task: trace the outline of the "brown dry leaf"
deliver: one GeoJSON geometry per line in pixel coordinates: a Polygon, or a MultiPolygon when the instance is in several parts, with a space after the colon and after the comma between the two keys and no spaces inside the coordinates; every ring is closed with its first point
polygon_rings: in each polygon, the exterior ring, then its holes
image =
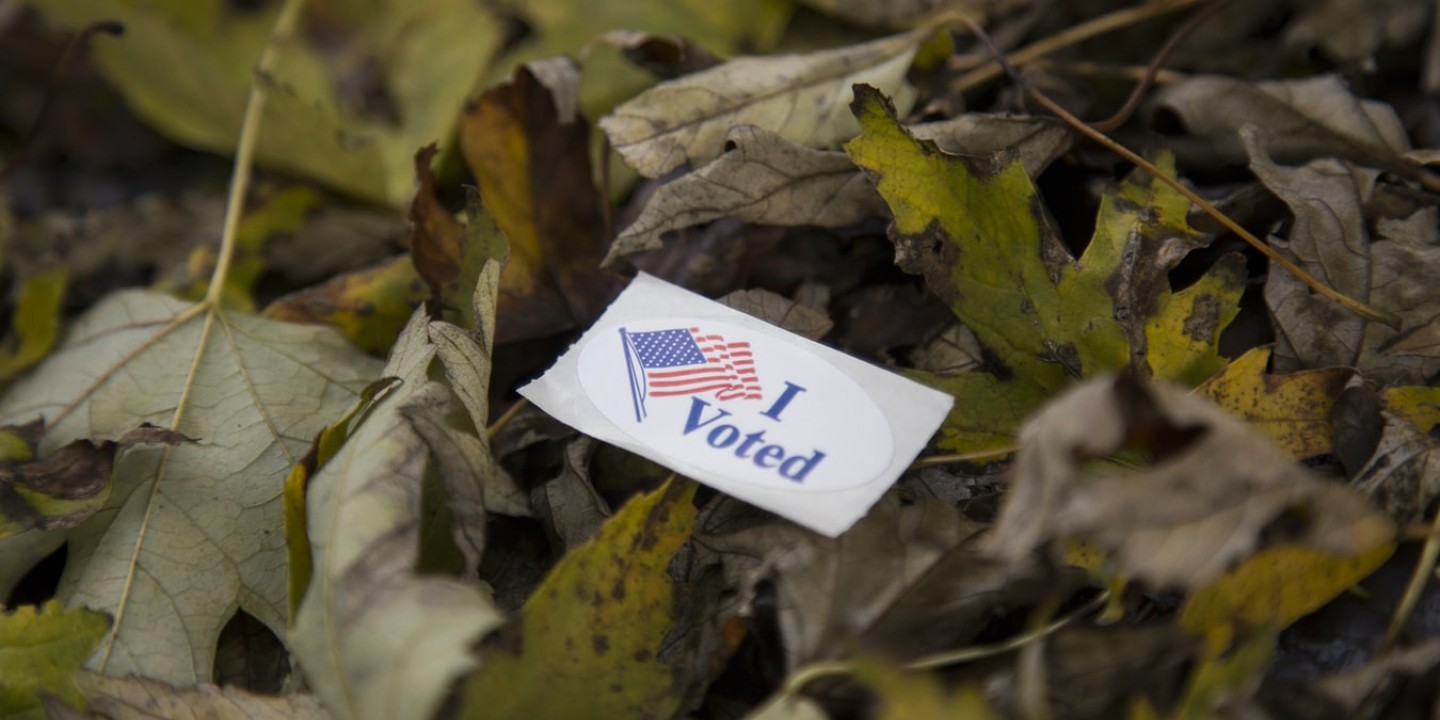
{"type": "Polygon", "coordinates": [[[566,445],[562,469],[560,475],[532,489],[531,502],[556,552],[563,553],[595,537],[612,511],[608,504],[595,489],[590,479],[590,465],[597,442],[591,438],[582,436],[566,445]]]}
{"type": "Polygon", "coordinates": [[[1304,49],[1319,47],[1332,59],[1342,64],[1365,60],[1382,47],[1397,48],[1410,43],[1425,30],[1429,13],[1433,11],[1433,5],[1413,0],[1321,0],[1302,5],[1303,11],[1286,29],[1284,40],[1287,45],[1304,49]]]}
{"type": "Polygon", "coordinates": [[[1072,539],[1094,544],[1109,553],[1118,572],[1162,586],[1199,587],[1207,584],[1262,545],[1262,530],[1289,511],[1305,518],[1286,540],[1293,545],[1349,557],[1370,549],[1392,537],[1392,524],[1349,489],[1324,481],[1293,462],[1267,439],[1216,406],[1171,383],[1148,384],[1124,375],[1087,381],[1066,392],[1031,419],[1022,431],[1012,488],[985,548],[1002,560],[1018,560],[1050,539],[1072,539]],[[1126,449],[1148,450],[1157,460],[1144,470],[1120,471],[1086,464],[1126,449]]]}
{"type": "Polygon", "coordinates": [[[971,536],[949,551],[906,587],[858,638],[858,645],[866,651],[897,659],[910,659],[967,646],[983,630],[997,607],[1019,608],[1036,606],[1045,601],[1068,597],[1087,583],[1086,573],[1069,569],[1051,570],[1029,555],[1016,562],[1001,562],[985,555],[977,547],[979,536],[971,536]]]}
{"type": "Polygon", "coordinates": [[[99,510],[108,500],[112,485],[112,467],[116,456],[134,446],[174,445],[195,440],[176,432],[147,423],[126,433],[117,441],[92,442],[86,439],[79,439],[55,450],[41,459],[34,459],[44,422],[38,420],[22,426],[0,428],[7,446],[0,456],[0,537],[8,537],[30,530],[48,530],[74,527],[99,510]],[[24,443],[23,449],[12,443],[24,443]]]}
{"type": "Polygon", "coordinates": [[[206,683],[182,689],[151,679],[133,676],[118,678],[82,671],[75,680],[87,698],[89,717],[97,716],[119,720],[325,720],[331,717],[314,695],[292,693],[280,696],[255,694],[235,687],[220,687],[206,683]]]}
{"type": "MultiPolygon", "coordinates": [[[[1171,706],[1181,693],[1183,683],[1195,660],[1197,644],[1174,625],[1150,623],[1146,625],[1119,625],[1107,627],[1072,625],[1043,640],[1046,684],[1045,701],[1056,718],[1127,718],[1137,720],[1142,717],[1127,711],[1136,698],[1144,698],[1162,707],[1171,706]]],[[[1025,717],[1025,710],[1016,663],[1010,662],[986,678],[986,686],[999,691],[993,701],[1006,717],[1025,717]]]]}
{"type": "Polygon", "coordinates": [[[1436,452],[1435,440],[1410,422],[1390,412],[1382,412],[1385,424],[1379,443],[1369,461],[1355,476],[1353,482],[1356,489],[1369,496],[1390,517],[1398,523],[1418,522],[1423,520],[1427,509],[1440,493],[1440,453],[1436,452]]]}
{"type": "Polygon", "coordinates": [[[1255,124],[1274,138],[1270,152],[1278,162],[1301,162],[1315,157],[1336,156],[1362,161],[1384,158],[1393,159],[1410,148],[1406,133],[1390,104],[1355,98],[1338,76],[1321,76],[1299,80],[1251,83],[1221,76],[1198,76],[1158,91],[1153,106],[1176,114],[1189,134],[1199,139],[1196,159],[1207,164],[1241,164],[1249,157],[1237,132],[1244,124],[1255,124]]]}
{"type": "MultiPolygon", "coordinates": [[[[663,233],[724,218],[762,225],[842,227],[873,217],[888,217],[889,207],[846,154],[804,147],[768,130],[751,125],[730,127],[724,138],[724,152],[717,159],[661,187],[651,197],[640,216],[617,237],[603,263],[612,268],[629,255],[661,247],[663,233]]],[[[949,120],[907,127],[916,138],[933,141],[947,153],[985,157],[1002,151],[1019,158],[1032,178],[1070,148],[1074,137],[1064,126],[1046,119],[972,113],[949,120]]]]}
{"type": "Polygon", "coordinates": [[[708,509],[700,521],[696,542],[707,557],[717,557],[723,566],[727,585],[735,590],[734,605],[743,614],[755,599],[757,584],[768,579],[774,581],[779,628],[784,641],[787,667],[791,669],[810,661],[838,656],[848,649],[852,639],[875,623],[915,580],[975,529],[952,506],[932,498],[917,498],[892,489],[855,526],[836,539],[827,538],[785,521],[773,520],[738,501],[724,500],[708,509]]]}
{"type": "Polygon", "coordinates": [[[1266,148],[1268,138],[1254,128],[1241,130],[1251,157],[1251,168],[1261,182],[1289,206],[1295,222],[1286,240],[1271,239],[1277,249],[1334,290],[1399,316],[1400,332],[1361,317],[1316,294],[1288,272],[1270,272],[1264,294],[1275,321],[1278,342],[1274,357],[1277,371],[1344,365],[1356,368],[1369,379],[1388,384],[1420,385],[1440,370],[1440,300],[1434,295],[1431,279],[1440,274],[1440,242],[1435,209],[1422,210],[1402,220],[1380,219],[1372,236],[1363,208],[1373,193],[1379,172],[1332,159],[1319,159],[1296,168],[1272,163],[1266,148]]]}
{"type": "Polygon", "coordinates": [[[738,125],[725,134],[723,154],[706,165],[657,189],[638,218],[617,237],[603,263],[610,268],[632,254],[661,247],[661,234],[727,217],[749,223],[782,226],[811,225],[825,227],[840,227],[889,213],[884,201],[845,153],[807,148],[791,142],[777,134],[753,125],[738,125]]]}
{"type": "Polygon", "coordinates": [[[736,290],[717,301],[721,304],[812,340],[817,340],[828,332],[834,324],[827,315],[817,310],[807,307],[776,293],[763,289],[736,290]]]}
{"type": "Polygon", "coordinates": [[[589,151],[589,125],[575,113],[578,71],[570,60],[561,58],[521,66],[510,81],[490,89],[467,108],[461,122],[461,148],[468,166],[477,179],[488,211],[509,244],[509,260],[501,275],[497,335],[499,342],[534,338],[585,325],[598,316],[617,289],[618,279],[597,269],[608,235],[602,215],[603,200],[594,184],[589,151]]]}
{"type": "Polygon", "coordinates": [[[809,147],[830,148],[860,132],[848,108],[853,83],[874,85],[892,98],[900,113],[909,112],[915,92],[903,79],[919,46],[930,33],[914,31],[858,45],[800,55],[738,58],[714,68],[660,84],[618,107],[598,123],[627,163],[647,177],[658,177],[686,163],[699,167],[722,154],[729,128],[747,123],[775,133],[787,140],[809,147]]]}
{"type": "Polygon", "coordinates": [[[1036,178],[1056,159],[1068,152],[1074,143],[1075,133],[1060,122],[1051,118],[982,113],[967,113],[950,119],[908,126],[909,133],[917,139],[933,141],[944,152],[956,155],[984,157],[1002,153],[1007,153],[997,164],[1003,165],[1018,159],[1029,177],[1036,178]]]}

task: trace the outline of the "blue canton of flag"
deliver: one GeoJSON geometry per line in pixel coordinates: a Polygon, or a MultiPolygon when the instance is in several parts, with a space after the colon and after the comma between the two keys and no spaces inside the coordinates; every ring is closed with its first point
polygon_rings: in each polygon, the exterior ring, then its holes
{"type": "Polygon", "coordinates": [[[649,397],[668,397],[713,392],[716,400],[761,399],[761,391],[749,342],[728,342],[720,335],[702,333],[698,327],[638,332],[620,330],[625,352],[637,422],[646,417],[645,402],[649,397]]]}

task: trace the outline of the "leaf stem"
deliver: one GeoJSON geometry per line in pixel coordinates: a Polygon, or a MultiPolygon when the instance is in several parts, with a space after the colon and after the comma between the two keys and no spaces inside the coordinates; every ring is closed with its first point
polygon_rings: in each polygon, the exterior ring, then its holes
{"type": "Polygon", "coordinates": [[[1440,556],[1440,511],[1436,511],[1419,558],[1403,595],[1392,617],[1379,649],[1382,653],[1392,648],[1403,632],[1429,583],[1440,556]]]}
{"type": "MultiPolygon", "coordinates": [[[[1110,590],[1102,590],[1097,596],[1069,615],[1047,623],[1043,620],[1049,617],[1054,608],[1037,613],[1035,617],[1040,619],[1027,632],[1002,642],[988,645],[974,646],[929,655],[904,665],[904,669],[913,671],[926,670],[968,662],[1006,653],[1037,642],[1104,606],[1110,598],[1110,590]]],[[[797,669],[785,682],[779,691],[781,695],[792,696],[801,692],[808,683],[824,677],[853,674],[858,666],[856,662],[844,660],[814,662],[797,669]]]]}
{"type": "Polygon", "coordinates": [[[218,307],[223,296],[225,284],[234,254],[239,221],[243,213],[260,126],[268,96],[265,82],[276,66],[281,50],[293,32],[306,0],[285,0],[255,67],[255,79],[251,86],[244,117],[242,121],[228,197],[220,247],[204,301],[205,306],[218,307]]]}

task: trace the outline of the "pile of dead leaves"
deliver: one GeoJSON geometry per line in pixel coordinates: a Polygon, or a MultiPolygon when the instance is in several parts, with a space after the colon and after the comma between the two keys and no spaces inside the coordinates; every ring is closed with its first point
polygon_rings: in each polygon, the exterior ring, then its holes
{"type": "Polygon", "coordinates": [[[1440,226],[1437,222],[1440,48],[1433,2],[1155,0],[1146,4],[1028,0],[612,0],[285,2],[39,0],[0,4],[0,202],[0,261],[7,321],[0,356],[0,716],[449,718],[777,718],[1434,716],[1440,661],[1434,430],[1440,426],[1440,226]],[[517,400],[514,388],[551,364],[640,268],[954,395],[956,403],[927,455],[848,533],[827,539],[581,435],[517,400]],[[1100,124],[1152,163],[1140,169],[1034,104],[1042,96],[1100,124]],[[958,13],[979,23],[1019,69],[1008,76],[958,13]],[[260,171],[251,187],[216,155],[251,152],[260,171]],[[65,52],[64,42],[99,20],[120,21],[124,35],[87,35],[65,52]],[[1192,189],[1232,221],[1200,211],[1192,189]],[[249,201],[225,204],[227,182],[249,201]]]}

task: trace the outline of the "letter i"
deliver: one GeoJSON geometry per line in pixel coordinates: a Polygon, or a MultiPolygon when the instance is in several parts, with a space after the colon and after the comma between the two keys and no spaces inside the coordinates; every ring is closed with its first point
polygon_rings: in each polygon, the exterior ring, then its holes
{"type": "Polygon", "coordinates": [[[790,403],[798,393],[806,391],[806,388],[794,384],[788,381],[785,381],[786,388],[770,407],[765,411],[759,414],[780,422],[780,414],[790,403]]]}

